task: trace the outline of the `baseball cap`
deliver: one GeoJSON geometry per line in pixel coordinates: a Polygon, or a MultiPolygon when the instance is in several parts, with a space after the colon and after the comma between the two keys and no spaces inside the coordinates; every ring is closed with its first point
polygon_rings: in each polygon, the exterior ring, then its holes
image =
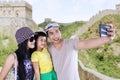
{"type": "Polygon", "coordinates": [[[48,23],[45,27],[45,30],[46,32],[51,29],[56,28],[60,28],[60,25],[58,23],[54,22],[52,22],[48,23]]]}

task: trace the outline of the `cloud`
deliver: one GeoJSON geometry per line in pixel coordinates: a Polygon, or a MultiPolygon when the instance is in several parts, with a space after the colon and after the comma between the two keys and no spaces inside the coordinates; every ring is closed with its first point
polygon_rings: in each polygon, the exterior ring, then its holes
{"type": "Polygon", "coordinates": [[[33,9],[33,19],[38,23],[43,22],[44,18],[52,18],[52,20],[53,20],[61,22],[71,22],[77,20],[87,20],[92,16],[99,12],[101,10],[107,9],[111,9],[115,7],[115,3],[116,4],[120,3],[120,0],[110,0],[112,1],[108,0],[25,0],[28,2],[32,5],[33,9]]]}
{"type": "Polygon", "coordinates": [[[95,6],[101,6],[105,4],[105,3],[109,1],[107,0],[91,0],[90,2],[95,6]]]}

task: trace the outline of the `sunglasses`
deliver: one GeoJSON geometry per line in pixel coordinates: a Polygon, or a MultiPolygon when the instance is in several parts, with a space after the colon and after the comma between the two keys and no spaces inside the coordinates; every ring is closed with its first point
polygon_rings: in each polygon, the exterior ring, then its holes
{"type": "Polygon", "coordinates": [[[32,42],[35,40],[34,36],[33,36],[29,38],[29,41],[32,42]]]}

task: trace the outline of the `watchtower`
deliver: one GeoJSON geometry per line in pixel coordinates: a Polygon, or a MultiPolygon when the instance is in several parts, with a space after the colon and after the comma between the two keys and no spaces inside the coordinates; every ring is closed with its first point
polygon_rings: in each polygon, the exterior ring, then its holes
{"type": "Polygon", "coordinates": [[[0,0],[0,27],[9,26],[13,26],[17,27],[26,26],[34,25],[35,23],[32,19],[32,6],[26,2],[22,0],[0,0]]]}
{"type": "Polygon", "coordinates": [[[117,10],[120,11],[120,4],[117,4],[116,7],[117,10]]]}

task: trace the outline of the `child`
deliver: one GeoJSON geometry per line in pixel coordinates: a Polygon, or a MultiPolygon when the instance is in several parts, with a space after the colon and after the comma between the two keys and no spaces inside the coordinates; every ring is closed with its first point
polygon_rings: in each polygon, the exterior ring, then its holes
{"type": "Polygon", "coordinates": [[[57,77],[55,71],[54,72],[53,67],[50,55],[47,49],[46,44],[47,46],[46,40],[47,42],[47,36],[44,32],[40,31],[42,32],[36,32],[34,38],[35,36],[35,50],[32,54],[31,61],[32,61],[35,73],[36,80],[57,80],[57,77]]]}

